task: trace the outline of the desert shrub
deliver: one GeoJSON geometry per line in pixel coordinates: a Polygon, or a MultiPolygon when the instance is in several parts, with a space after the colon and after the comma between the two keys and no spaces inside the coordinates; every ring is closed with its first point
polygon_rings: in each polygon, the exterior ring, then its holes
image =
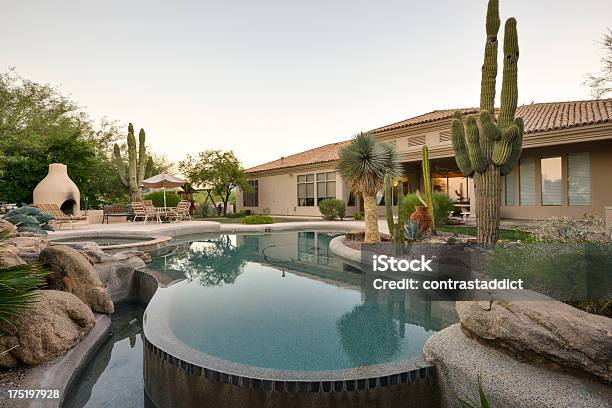
{"type": "Polygon", "coordinates": [[[356,222],[357,221],[363,220],[363,214],[359,211],[358,211],[353,214],[353,218],[356,222]]]}
{"type": "MultiPolygon", "coordinates": [[[[156,191],[154,192],[148,193],[143,196],[143,200],[151,200],[155,207],[164,207],[164,191],[156,191]]],[[[179,195],[171,191],[166,191],[166,207],[176,207],[181,200],[179,195]]]]}
{"type": "Polygon", "coordinates": [[[242,220],[242,224],[270,224],[274,223],[274,221],[272,217],[268,215],[264,215],[258,214],[260,215],[253,215],[245,216],[242,220]]]}
{"type": "Polygon", "coordinates": [[[194,217],[197,218],[203,218],[212,217],[216,216],[217,212],[216,208],[208,204],[204,204],[202,205],[197,205],[194,211],[194,217]]]}
{"type": "Polygon", "coordinates": [[[518,230],[525,232],[531,233],[535,242],[546,243],[559,243],[571,245],[590,243],[608,244],[612,243],[610,236],[606,231],[605,221],[601,218],[596,216],[589,216],[585,215],[580,219],[576,219],[565,217],[560,218],[554,217],[546,220],[534,221],[515,227],[518,230]]]}
{"type": "Polygon", "coordinates": [[[446,194],[437,192],[433,194],[434,216],[436,225],[444,225],[448,222],[449,214],[454,208],[454,204],[451,198],[446,194]]]}
{"type": "Polygon", "coordinates": [[[226,214],[226,218],[242,218],[246,216],[246,213],[244,212],[239,212],[235,213],[228,213],[226,214]]]}
{"type": "Polygon", "coordinates": [[[341,221],[344,218],[346,210],[346,205],[343,200],[329,198],[321,201],[318,205],[319,210],[323,216],[327,220],[334,220],[338,217],[341,221]]]}
{"type": "Polygon", "coordinates": [[[417,206],[423,206],[423,204],[415,193],[410,193],[405,196],[404,200],[404,204],[403,204],[406,209],[408,214],[412,214],[416,209],[417,206]]]}

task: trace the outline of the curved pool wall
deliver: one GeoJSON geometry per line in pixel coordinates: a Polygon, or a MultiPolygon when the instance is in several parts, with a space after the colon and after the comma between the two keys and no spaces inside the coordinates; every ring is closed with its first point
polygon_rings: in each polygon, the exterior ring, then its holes
{"type": "Polygon", "coordinates": [[[414,406],[425,407],[438,407],[435,371],[431,365],[421,360],[397,361],[369,366],[329,371],[291,371],[250,366],[219,358],[193,349],[175,336],[162,310],[150,304],[145,315],[143,332],[144,350],[144,377],[145,391],[158,408],[169,407],[209,406],[230,407],[369,407],[375,406],[396,407],[414,406]]]}
{"type": "Polygon", "coordinates": [[[136,234],[123,234],[119,235],[101,234],[94,234],[89,233],[81,235],[73,234],[69,236],[64,236],[56,238],[51,238],[50,243],[53,244],[68,245],[81,244],[91,242],[98,244],[101,250],[111,254],[123,251],[132,250],[143,251],[147,252],[156,250],[168,246],[173,237],[155,235],[151,236],[136,234]]]}

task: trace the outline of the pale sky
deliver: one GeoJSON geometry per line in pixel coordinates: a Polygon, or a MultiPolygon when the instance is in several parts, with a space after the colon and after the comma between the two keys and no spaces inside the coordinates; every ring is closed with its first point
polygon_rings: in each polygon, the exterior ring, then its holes
{"type": "MultiPolygon", "coordinates": [[[[348,1],[340,0],[144,1],[2,0],[0,70],[15,67],[20,74],[32,80],[60,86],[94,118],[108,117],[146,129],[150,147],[176,161],[205,149],[233,150],[246,167],[347,138],[358,131],[372,129],[436,109],[477,106],[485,32],[486,0],[399,1],[395,0],[348,1]]],[[[597,41],[612,23],[612,0],[500,0],[502,18],[517,17],[520,47],[519,76],[519,103],[590,99],[589,90],[582,85],[585,73],[598,71],[603,53],[597,41]]]]}

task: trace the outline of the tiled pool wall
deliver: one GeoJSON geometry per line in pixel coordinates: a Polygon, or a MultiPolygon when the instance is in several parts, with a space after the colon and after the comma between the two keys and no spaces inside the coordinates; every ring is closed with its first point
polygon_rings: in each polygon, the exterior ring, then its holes
{"type": "Polygon", "coordinates": [[[413,406],[427,408],[438,407],[434,366],[426,366],[396,374],[378,377],[333,381],[275,381],[229,374],[192,364],[182,360],[157,347],[143,336],[144,346],[144,376],[145,390],[158,408],[203,406],[268,408],[295,407],[371,407],[382,406],[390,408],[413,406]]]}
{"type": "MultiPolygon", "coordinates": [[[[434,366],[426,365],[400,373],[376,377],[330,381],[277,381],[230,374],[189,363],[159,348],[146,339],[143,332],[144,383],[146,396],[154,403],[156,408],[166,408],[204,406],[231,408],[245,407],[254,408],[318,407],[325,408],[368,407],[404,408],[408,406],[427,408],[437,408],[439,405],[434,366]]],[[[134,270],[132,296],[145,304],[149,303],[160,285],[154,276],[145,271],[134,270]]]]}

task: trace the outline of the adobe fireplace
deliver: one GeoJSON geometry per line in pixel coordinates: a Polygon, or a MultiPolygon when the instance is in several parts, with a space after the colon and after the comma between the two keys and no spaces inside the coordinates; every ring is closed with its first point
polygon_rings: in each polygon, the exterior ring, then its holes
{"type": "Polygon", "coordinates": [[[67,173],[67,166],[60,163],[54,163],[49,165],[49,170],[47,175],[35,188],[33,194],[33,204],[57,204],[65,214],[80,215],[80,193],[78,188],[74,182],[70,179],[67,173]]]}

